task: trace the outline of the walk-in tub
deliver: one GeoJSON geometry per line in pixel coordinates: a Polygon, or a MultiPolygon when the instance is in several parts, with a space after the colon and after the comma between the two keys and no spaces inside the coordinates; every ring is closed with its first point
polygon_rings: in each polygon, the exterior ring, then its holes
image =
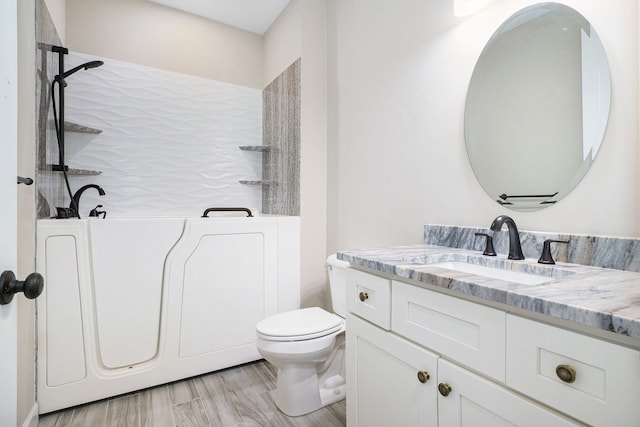
{"type": "Polygon", "coordinates": [[[45,288],[38,300],[38,400],[40,413],[44,413],[256,360],[260,358],[255,345],[255,324],[264,317],[299,307],[299,217],[259,216],[248,218],[233,217],[213,218],[139,218],[40,220],[37,226],[37,270],[45,277],[45,288]]]}

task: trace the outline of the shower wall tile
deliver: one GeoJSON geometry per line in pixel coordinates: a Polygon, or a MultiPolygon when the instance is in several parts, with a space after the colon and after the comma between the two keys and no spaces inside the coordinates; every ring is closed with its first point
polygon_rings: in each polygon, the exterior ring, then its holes
{"type": "Polygon", "coordinates": [[[259,210],[262,204],[261,187],[240,184],[239,180],[260,179],[262,172],[262,159],[256,153],[240,150],[238,146],[262,144],[262,94],[259,90],[78,53],[70,53],[66,59],[65,70],[92,60],[104,60],[104,65],[98,68],[79,71],[67,78],[65,120],[103,130],[101,134],[66,132],[67,165],[72,168],[102,171],[99,176],[69,176],[73,191],[90,182],[104,187],[107,196],[100,197],[91,189],[82,196],[80,210],[85,215],[98,204],[102,204],[110,216],[198,216],[209,206],[240,206],[259,210]]]}
{"type": "Polygon", "coordinates": [[[300,215],[300,111],[301,107],[300,80],[301,61],[299,58],[265,88],[263,96],[263,125],[264,145],[268,145],[271,149],[263,154],[263,179],[270,183],[263,187],[263,209],[264,213],[287,215],[300,215]]]}

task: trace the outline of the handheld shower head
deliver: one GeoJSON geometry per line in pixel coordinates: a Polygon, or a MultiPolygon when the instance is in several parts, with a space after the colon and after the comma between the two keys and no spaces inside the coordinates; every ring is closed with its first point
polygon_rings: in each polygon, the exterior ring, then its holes
{"type": "Polygon", "coordinates": [[[65,72],[62,76],[63,79],[68,77],[81,69],[85,69],[85,70],[98,67],[104,64],[104,62],[102,61],[91,61],[77,66],[65,72]]]}
{"type": "Polygon", "coordinates": [[[91,61],[77,66],[65,72],[61,75],[59,74],[55,76],[55,80],[61,83],[65,86],[67,85],[65,79],[78,71],[82,69],[86,70],[91,68],[95,68],[103,65],[105,63],[102,61],[91,61]]]}

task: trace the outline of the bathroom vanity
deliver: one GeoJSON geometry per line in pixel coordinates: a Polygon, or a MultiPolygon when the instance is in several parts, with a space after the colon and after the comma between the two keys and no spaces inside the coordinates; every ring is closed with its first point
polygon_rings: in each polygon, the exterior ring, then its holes
{"type": "MultiPolygon", "coordinates": [[[[347,422],[349,426],[394,425],[419,426],[483,425],[556,426],[581,425],[610,426],[640,426],[640,273],[562,262],[550,267],[538,264],[530,250],[537,245],[523,244],[528,259],[520,261],[507,260],[503,245],[498,245],[498,257],[484,257],[481,250],[426,244],[382,249],[339,252],[338,258],[351,263],[347,286],[347,422]]],[[[524,243],[535,241],[525,234],[524,243]]],[[[440,233],[451,237],[455,232],[440,233]]],[[[425,235],[431,231],[427,225],[425,235]]]]}

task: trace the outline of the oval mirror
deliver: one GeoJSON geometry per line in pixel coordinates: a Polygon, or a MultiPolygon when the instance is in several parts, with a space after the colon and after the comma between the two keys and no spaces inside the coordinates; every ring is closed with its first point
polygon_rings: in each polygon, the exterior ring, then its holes
{"type": "Polygon", "coordinates": [[[505,21],[491,37],[481,54],[473,72],[467,95],[465,111],[465,138],[468,155],[475,174],[485,191],[497,202],[515,210],[536,210],[555,203],[571,191],[586,173],[596,156],[606,128],[610,102],[610,76],[608,63],[602,43],[588,21],[572,8],[558,3],[542,3],[522,9],[505,21]]]}

